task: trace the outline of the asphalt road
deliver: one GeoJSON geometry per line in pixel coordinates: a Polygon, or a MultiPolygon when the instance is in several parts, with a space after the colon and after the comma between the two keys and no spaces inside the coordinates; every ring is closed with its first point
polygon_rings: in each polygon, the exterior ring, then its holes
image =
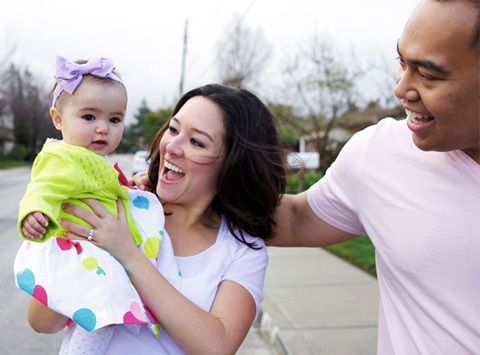
{"type": "Polygon", "coordinates": [[[52,335],[37,334],[28,326],[26,311],[30,296],[17,288],[14,281],[13,264],[15,256],[22,242],[16,227],[17,223],[18,205],[24,193],[30,178],[30,168],[16,168],[14,169],[0,170],[0,179],[4,187],[0,191],[0,237],[3,245],[0,251],[0,279],[2,285],[0,289],[0,299],[3,300],[0,309],[0,354],[8,355],[27,354],[57,354],[63,337],[63,332],[52,335]]]}

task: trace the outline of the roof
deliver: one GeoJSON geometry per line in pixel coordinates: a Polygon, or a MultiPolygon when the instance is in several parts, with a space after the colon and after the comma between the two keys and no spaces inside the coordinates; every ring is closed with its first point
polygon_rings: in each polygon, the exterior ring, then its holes
{"type": "Polygon", "coordinates": [[[404,118],[405,114],[405,110],[402,106],[398,106],[392,109],[387,110],[382,108],[377,105],[372,105],[372,106],[360,111],[351,112],[344,115],[336,122],[335,126],[345,128],[349,130],[358,131],[365,128],[369,126],[378,123],[382,119],[388,117],[392,117],[397,119],[404,118]]]}

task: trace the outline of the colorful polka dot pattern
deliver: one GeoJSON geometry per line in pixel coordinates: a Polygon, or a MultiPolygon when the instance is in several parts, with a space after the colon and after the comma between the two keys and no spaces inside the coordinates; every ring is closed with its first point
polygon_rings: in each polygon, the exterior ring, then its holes
{"type": "Polygon", "coordinates": [[[18,286],[23,290],[29,294],[37,299],[44,304],[48,306],[48,300],[47,295],[43,287],[35,284],[35,277],[33,273],[30,269],[25,269],[18,273],[16,278],[18,286]]]}
{"type": "MultiPolygon", "coordinates": [[[[21,289],[56,311],[67,316],[84,329],[90,332],[110,324],[133,324],[148,325],[150,330],[158,335],[159,328],[154,318],[146,308],[121,265],[109,253],[87,241],[71,241],[60,238],[51,238],[51,240],[41,243],[24,242],[17,255],[14,266],[17,286],[21,289]]],[[[175,287],[180,288],[181,279],[169,237],[164,231],[164,219],[163,208],[154,194],[133,190],[129,193],[131,213],[144,240],[139,247],[149,259],[175,287]]]]}
{"type": "Polygon", "coordinates": [[[160,203],[155,195],[151,193],[137,190],[130,190],[127,192],[130,203],[130,211],[133,218],[137,223],[138,228],[143,238],[143,242],[139,247],[150,260],[168,280],[173,285],[178,289],[181,285],[181,274],[177,266],[170,239],[164,229],[164,214],[163,207],[160,203]],[[161,216],[162,220],[161,222],[152,218],[152,216],[161,216]]]}
{"type": "Polygon", "coordinates": [[[59,238],[52,238],[51,240],[41,244],[37,243],[25,242],[15,260],[16,273],[16,282],[19,288],[51,308],[69,317],[80,326],[90,332],[106,325],[120,323],[149,325],[154,333],[157,328],[154,317],[149,317],[141,300],[121,265],[105,251],[88,242],[72,242],[59,238]],[[71,262],[61,266],[66,268],[69,272],[58,275],[53,274],[54,281],[52,283],[51,262],[47,265],[44,260],[57,261],[68,261],[73,258],[78,260],[76,268],[71,262]],[[112,293],[111,297],[105,297],[105,287],[101,287],[108,274],[100,267],[99,261],[106,264],[106,268],[112,270],[112,275],[107,282],[112,287],[112,282],[116,284],[112,293]],[[70,297],[84,300],[82,307],[75,305],[64,306],[65,301],[70,297]],[[104,306],[111,303],[114,309],[106,312],[104,306]],[[95,297],[103,300],[101,307],[95,302],[95,297]],[[116,302],[118,293],[123,295],[120,303],[116,302]],[[61,252],[66,256],[70,253],[69,258],[61,257],[61,252]],[[113,316],[104,319],[104,313],[113,316]],[[32,266],[21,268],[22,261],[25,266],[32,266]],[[83,286],[87,289],[80,293],[83,286]],[[84,304],[92,306],[84,308],[84,304]],[[114,268],[109,264],[116,264],[114,268]],[[69,274],[73,276],[65,278],[69,274]],[[49,294],[53,295],[49,300],[49,294]]]}

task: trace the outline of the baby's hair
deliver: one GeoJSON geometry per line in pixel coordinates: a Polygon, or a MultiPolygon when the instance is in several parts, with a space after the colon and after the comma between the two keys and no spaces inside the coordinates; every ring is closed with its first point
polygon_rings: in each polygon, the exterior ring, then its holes
{"type": "MultiPolygon", "coordinates": [[[[84,74],[83,77],[82,82],[91,82],[100,84],[105,85],[114,85],[118,84],[123,85],[116,81],[110,78],[103,78],[97,77],[93,75],[88,74],[84,74]]],[[[57,99],[55,103],[55,107],[60,111],[61,111],[65,103],[66,99],[69,95],[65,95],[63,90],[60,95],[57,99]]],[[[54,99],[53,98],[53,94],[58,84],[56,81],[49,95],[50,100],[54,99]]],[[[84,64],[89,61],[81,59],[74,62],[77,64],[84,64]]],[[[116,69],[111,72],[121,79],[121,76],[116,69]]]]}

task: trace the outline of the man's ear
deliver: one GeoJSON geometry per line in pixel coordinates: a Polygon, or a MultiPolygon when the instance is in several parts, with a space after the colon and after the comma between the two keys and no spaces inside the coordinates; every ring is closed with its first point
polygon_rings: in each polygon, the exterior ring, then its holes
{"type": "Polygon", "coordinates": [[[54,125],[57,130],[61,130],[62,128],[62,118],[60,113],[56,107],[51,107],[49,112],[52,119],[52,121],[54,125]]]}

